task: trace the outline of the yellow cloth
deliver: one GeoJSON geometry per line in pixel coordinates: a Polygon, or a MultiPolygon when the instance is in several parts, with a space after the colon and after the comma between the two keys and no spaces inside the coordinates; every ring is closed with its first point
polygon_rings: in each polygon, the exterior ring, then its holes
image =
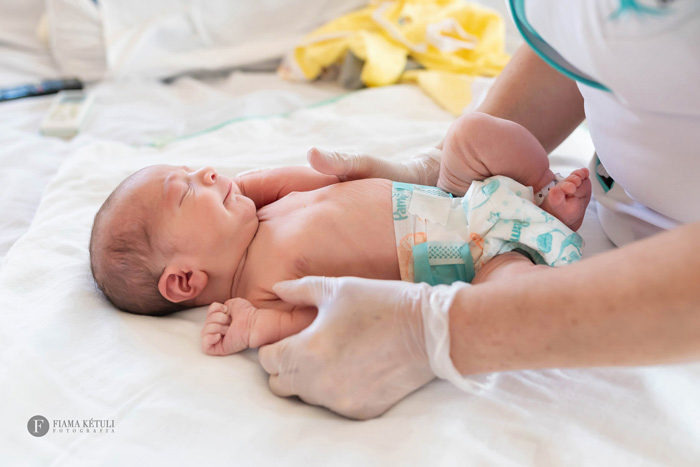
{"type": "Polygon", "coordinates": [[[504,50],[505,31],[503,20],[496,12],[475,4],[466,4],[459,0],[396,0],[392,1],[374,1],[367,7],[339,18],[310,33],[287,59],[280,71],[284,77],[314,79],[326,68],[342,60],[348,50],[364,62],[360,78],[368,86],[380,86],[403,82],[415,83],[442,106],[456,115],[460,114],[471,98],[470,86],[473,76],[496,76],[510,59],[504,50]],[[408,56],[426,69],[405,71],[408,56]]]}

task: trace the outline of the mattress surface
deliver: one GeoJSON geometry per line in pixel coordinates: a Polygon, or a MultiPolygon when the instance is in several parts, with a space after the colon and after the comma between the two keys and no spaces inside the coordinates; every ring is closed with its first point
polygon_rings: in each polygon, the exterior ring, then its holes
{"type": "MultiPolygon", "coordinates": [[[[389,158],[404,159],[441,139],[452,119],[412,86],[399,86],[360,91],[275,115],[236,117],[212,131],[193,131],[184,138],[163,138],[160,145],[136,145],[98,136],[66,154],[57,174],[48,184],[30,229],[9,249],[0,273],[0,339],[3,344],[0,359],[1,440],[0,465],[141,465],[227,463],[235,465],[551,465],[694,465],[700,461],[700,404],[695,396],[700,379],[700,364],[637,368],[526,371],[497,374],[490,390],[476,395],[464,394],[447,382],[435,381],[406,398],[380,418],[363,422],[351,421],[291,398],[277,398],[268,391],[266,375],[257,363],[256,350],[225,357],[208,357],[200,351],[199,335],[206,309],[192,309],[162,319],[118,313],[97,293],[89,271],[87,247],[92,217],[108,193],[128,174],[151,163],[211,165],[228,175],[256,167],[304,163],[304,153],[311,144],[337,150],[363,151],[389,158]],[[37,414],[45,417],[51,426],[45,437],[30,436],[28,421],[37,414]]],[[[552,158],[554,169],[562,173],[585,165],[593,150],[582,128],[552,158]]],[[[582,230],[590,255],[608,248],[591,208],[582,230]]]]}

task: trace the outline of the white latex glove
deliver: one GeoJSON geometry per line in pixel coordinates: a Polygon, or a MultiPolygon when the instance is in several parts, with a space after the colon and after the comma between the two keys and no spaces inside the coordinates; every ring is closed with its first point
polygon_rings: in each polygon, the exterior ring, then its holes
{"type": "Polygon", "coordinates": [[[306,277],[300,280],[280,282],[272,289],[283,301],[297,305],[315,305],[318,309],[317,319],[302,332],[271,345],[261,347],[259,354],[260,363],[270,376],[269,383],[272,392],[283,397],[296,395],[309,404],[323,406],[349,418],[366,419],[380,415],[410,393],[432,380],[436,374],[443,377],[450,372],[460,378],[449,357],[449,342],[448,311],[457,291],[468,284],[432,287],[424,284],[351,278],[306,277]]]}
{"type": "Polygon", "coordinates": [[[391,161],[361,153],[346,153],[324,150],[313,147],[307,151],[307,159],[311,166],[319,172],[330,175],[336,175],[342,181],[370,178],[383,178],[399,182],[436,186],[440,169],[441,150],[434,148],[428,148],[420,151],[408,161],[391,161]]]}

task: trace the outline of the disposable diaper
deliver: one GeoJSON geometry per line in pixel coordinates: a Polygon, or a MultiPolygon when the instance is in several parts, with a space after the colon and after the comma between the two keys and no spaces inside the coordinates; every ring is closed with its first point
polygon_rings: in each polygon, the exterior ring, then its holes
{"type": "Polygon", "coordinates": [[[582,255],[583,239],[553,216],[533,204],[533,190],[507,177],[496,176],[472,184],[463,198],[455,197],[437,188],[394,182],[392,192],[393,210],[396,244],[402,280],[432,284],[450,284],[457,281],[470,282],[481,267],[496,255],[517,249],[528,254],[534,263],[557,266],[578,261],[582,255]]]}

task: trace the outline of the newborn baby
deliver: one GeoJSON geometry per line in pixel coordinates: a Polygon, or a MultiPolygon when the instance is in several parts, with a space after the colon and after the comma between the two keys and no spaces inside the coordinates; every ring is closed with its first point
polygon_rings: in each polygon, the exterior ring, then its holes
{"type": "Polygon", "coordinates": [[[411,279],[437,283],[458,280],[489,280],[508,270],[520,272],[536,267],[533,263],[556,265],[574,261],[580,257],[580,238],[570,230],[579,228],[591,190],[586,169],[579,169],[552,187],[539,210],[532,203],[534,194],[553,182],[554,176],[548,167],[547,155],[533,136],[520,126],[510,128],[491,143],[497,158],[484,157],[490,151],[474,152],[459,143],[462,126],[471,123],[463,118],[456,123],[443,144],[443,158],[473,159],[474,165],[493,173],[508,173],[519,181],[500,176],[472,183],[466,198],[452,198],[437,189],[374,179],[338,183],[338,179],[303,167],[280,168],[229,178],[208,167],[193,171],[189,167],[151,166],[131,175],[116,188],[96,215],[90,245],[92,271],[98,286],[118,308],[140,314],[161,315],[185,308],[211,304],[202,333],[202,348],[211,355],[224,355],[274,342],[308,327],[315,316],[315,307],[289,306],[275,295],[273,284],[310,275],[351,276],[388,280],[411,279]],[[460,242],[458,261],[426,251],[447,241],[453,247],[460,242]],[[532,167],[532,157],[520,157],[527,151],[537,152],[541,167],[532,167]],[[410,254],[422,255],[421,245],[427,246],[423,261],[410,262],[410,254]],[[457,225],[463,230],[450,239],[449,227],[457,225]],[[434,210],[433,196],[448,204],[434,210]],[[546,226],[531,235],[522,234],[537,225],[546,226]],[[438,232],[437,242],[431,242],[431,232],[438,232]]]}

